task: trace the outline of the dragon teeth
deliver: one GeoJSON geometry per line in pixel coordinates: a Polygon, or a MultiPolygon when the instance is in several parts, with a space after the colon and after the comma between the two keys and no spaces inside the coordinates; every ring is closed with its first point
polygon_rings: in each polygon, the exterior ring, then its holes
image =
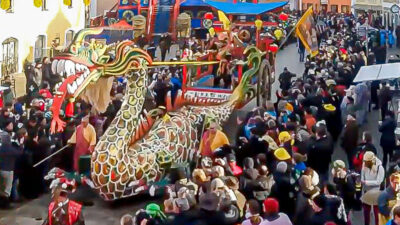
{"type": "Polygon", "coordinates": [[[64,68],[65,64],[65,60],[62,59],[57,62],[56,72],[59,74],[63,73],[65,70],[64,71],[65,67],[64,68]]]}
{"type": "Polygon", "coordinates": [[[53,61],[51,67],[53,74],[56,74],[57,73],[57,69],[58,61],[60,61],[56,59],[54,60],[53,61]]]}
{"type": "Polygon", "coordinates": [[[72,84],[68,84],[67,87],[68,93],[70,94],[74,94],[78,87],[77,83],[76,82],[75,80],[72,84]]]}

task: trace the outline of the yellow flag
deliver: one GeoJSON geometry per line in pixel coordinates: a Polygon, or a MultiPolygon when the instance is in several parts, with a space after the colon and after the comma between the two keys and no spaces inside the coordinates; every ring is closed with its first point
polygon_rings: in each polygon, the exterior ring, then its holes
{"type": "Polygon", "coordinates": [[[299,38],[303,44],[305,48],[311,55],[312,56],[314,56],[318,54],[318,46],[317,33],[316,24],[313,17],[313,12],[312,7],[310,7],[299,20],[296,25],[296,34],[299,38]]]}
{"type": "Polygon", "coordinates": [[[224,30],[229,30],[230,28],[230,22],[226,15],[221,11],[218,11],[219,22],[220,20],[223,24],[224,28],[224,30]]]}

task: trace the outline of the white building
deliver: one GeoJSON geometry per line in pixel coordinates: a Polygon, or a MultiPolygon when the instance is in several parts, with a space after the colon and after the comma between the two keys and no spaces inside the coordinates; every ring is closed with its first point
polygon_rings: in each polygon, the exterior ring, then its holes
{"type": "Polygon", "coordinates": [[[29,62],[40,62],[45,56],[51,57],[54,52],[69,44],[74,34],[85,26],[85,6],[82,0],[71,0],[71,6],[65,5],[63,0],[42,0],[42,7],[38,8],[34,6],[34,0],[2,0],[11,2],[9,10],[0,9],[0,65],[0,77],[7,75],[14,77],[23,74],[23,65],[26,59],[29,62]]]}

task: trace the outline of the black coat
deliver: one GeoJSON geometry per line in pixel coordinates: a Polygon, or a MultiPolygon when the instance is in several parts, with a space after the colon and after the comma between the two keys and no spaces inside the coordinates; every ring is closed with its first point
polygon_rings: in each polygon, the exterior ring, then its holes
{"type": "Polygon", "coordinates": [[[342,138],[342,142],[341,144],[343,148],[348,153],[346,154],[351,154],[356,148],[358,144],[358,126],[356,121],[355,120],[353,121],[348,121],[344,130],[344,133],[342,138]]]}
{"type": "Polygon", "coordinates": [[[11,139],[10,135],[6,132],[2,131],[0,131],[0,139],[1,143],[0,148],[0,170],[7,171],[14,171],[15,167],[15,163],[18,157],[22,154],[22,150],[18,148],[17,148],[11,143],[11,139]]]}
{"type": "Polygon", "coordinates": [[[326,136],[318,140],[310,140],[310,144],[308,150],[308,158],[307,165],[313,169],[319,174],[325,174],[328,172],[330,163],[331,163],[331,157],[333,153],[334,147],[332,139],[330,137],[326,136]]]}
{"type": "Polygon", "coordinates": [[[334,178],[333,181],[336,185],[339,196],[343,199],[344,204],[347,211],[351,210],[355,206],[356,200],[356,195],[355,197],[356,192],[355,185],[355,181],[352,176],[348,175],[344,178],[334,178]]]}
{"type": "Polygon", "coordinates": [[[291,184],[290,179],[291,181],[290,175],[286,173],[275,172],[273,175],[274,177],[275,183],[272,187],[271,189],[271,193],[270,197],[273,197],[277,199],[280,204],[280,211],[285,213],[290,217],[292,217],[294,213],[295,199],[295,185],[291,184]]]}
{"type": "Polygon", "coordinates": [[[379,128],[379,130],[382,134],[380,141],[380,145],[384,148],[394,148],[396,145],[396,141],[395,134],[394,132],[396,128],[396,124],[394,120],[395,119],[390,118],[389,119],[385,119],[382,124],[379,128]]]}

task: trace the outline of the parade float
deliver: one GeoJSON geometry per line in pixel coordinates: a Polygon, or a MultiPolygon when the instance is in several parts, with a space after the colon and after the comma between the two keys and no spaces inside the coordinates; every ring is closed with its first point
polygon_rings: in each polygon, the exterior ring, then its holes
{"type": "Polygon", "coordinates": [[[149,186],[163,179],[173,164],[191,162],[196,159],[199,143],[205,124],[210,118],[220,124],[227,120],[234,109],[255,96],[256,89],[251,80],[258,75],[262,63],[263,53],[254,46],[245,48],[247,70],[244,71],[239,83],[226,101],[216,100],[201,100],[195,97],[191,97],[180,92],[172,105],[170,97],[167,101],[167,109],[157,108],[145,113],[143,109],[148,79],[148,67],[173,64],[177,65],[206,64],[215,62],[153,62],[149,55],[142,50],[133,47],[134,43],[130,41],[123,41],[118,44],[108,45],[99,44],[94,41],[84,44],[85,37],[102,33],[102,28],[81,30],[75,37],[73,42],[64,54],[56,57],[52,63],[52,67],[57,70],[63,70],[66,78],[59,87],[53,101],[51,110],[53,114],[51,125],[51,132],[63,131],[65,124],[59,113],[65,100],[73,103],[74,99],[80,98],[90,103],[99,112],[104,111],[109,104],[111,85],[114,77],[124,76],[127,80],[127,88],[121,109],[97,144],[91,158],[91,167],[90,176],[93,183],[93,187],[104,200],[113,200],[131,196],[148,191],[149,186]],[[116,56],[111,58],[110,51],[116,56]]]}
{"type": "MultiPolygon", "coordinates": [[[[218,10],[218,18],[211,13],[205,13],[201,24],[211,36],[216,35],[219,46],[217,52],[209,52],[184,61],[162,62],[155,62],[146,51],[137,48],[134,42],[139,36],[168,31],[164,26],[155,26],[154,19],[161,16],[153,7],[160,9],[159,2],[151,0],[140,3],[129,1],[131,5],[118,8],[117,17],[122,17],[106,26],[95,27],[82,30],[76,34],[70,46],[53,59],[52,66],[53,73],[63,77],[63,82],[58,84],[51,109],[52,113],[51,132],[62,132],[66,124],[65,120],[74,113],[60,114],[66,105],[66,112],[70,111],[76,99],[81,99],[91,104],[94,110],[100,113],[105,111],[110,102],[110,92],[113,80],[117,77],[125,77],[127,82],[124,100],[120,110],[97,144],[90,158],[90,179],[82,179],[99,193],[104,200],[114,200],[128,197],[149,191],[149,187],[163,180],[173,165],[194,162],[197,158],[200,139],[208,122],[212,120],[220,124],[227,120],[233,111],[256,97],[259,105],[271,96],[271,87],[274,77],[274,57],[279,48],[273,38],[268,42],[260,36],[263,26],[272,25],[259,19],[252,22],[242,22],[240,28],[256,28],[255,46],[250,42],[249,33],[237,30],[231,21],[233,14],[247,14],[257,17],[264,12],[283,6],[287,2],[267,3],[226,3],[222,5],[208,1],[210,6],[227,11],[229,16],[218,10]],[[156,108],[148,111],[144,110],[145,96],[148,85],[148,69],[156,66],[183,66],[182,89],[173,101],[168,94],[166,108],[156,108]],[[232,57],[232,62],[234,72],[232,85],[228,88],[217,88],[211,85],[216,75],[211,73],[213,66],[219,66],[229,53],[232,57]],[[130,13],[126,13],[128,9],[137,11],[130,13]],[[140,10],[148,11],[144,16],[140,10]]],[[[175,29],[181,38],[189,35],[193,24],[190,16],[185,13],[180,14],[172,13],[177,17],[167,29],[175,29]]],[[[59,177],[65,176],[65,172],[58,172],[59,177]]],[[[128,2],[122,0],[120,4],[128,2]]],[[[175,9],[171,12],[180,12],[175,9]]]]}

